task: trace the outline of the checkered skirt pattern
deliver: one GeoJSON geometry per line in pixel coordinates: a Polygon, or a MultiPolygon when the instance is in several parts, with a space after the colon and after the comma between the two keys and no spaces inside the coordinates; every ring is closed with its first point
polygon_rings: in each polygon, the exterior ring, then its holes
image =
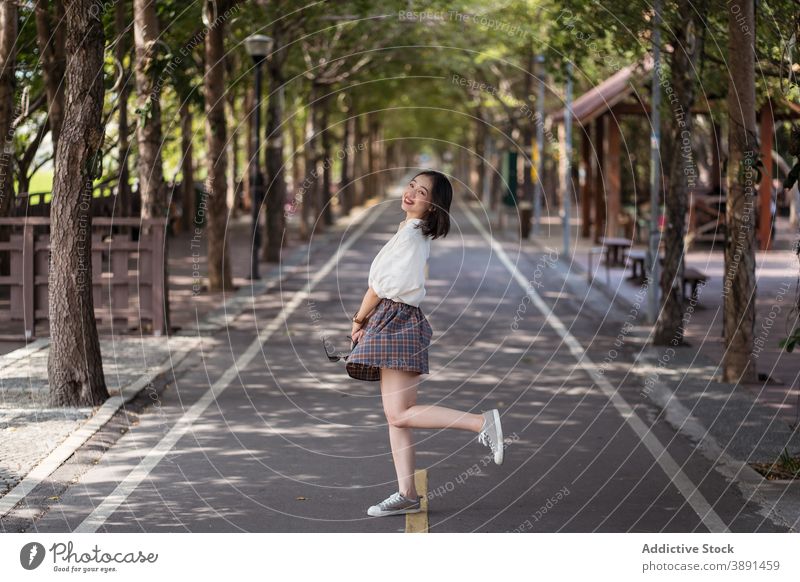
{"type": "Polygon", "coordinates": [[[364,333],[348,358],[346,365],[347,372],[353,378],[368,381],[380,381],[380,368],[389,368],[417,372],[421,374],[429,374],[428,361],[428,348],[432,335],[432,328],[420,308],[404,303],[382,298],[366,325],[364,333]]]}

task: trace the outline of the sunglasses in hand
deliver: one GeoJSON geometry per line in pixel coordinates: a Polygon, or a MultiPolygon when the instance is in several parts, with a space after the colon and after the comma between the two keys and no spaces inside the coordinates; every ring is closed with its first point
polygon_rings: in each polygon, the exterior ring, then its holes
{"type": "Polygon", "coordinates": [[[331,351],[328,349],[329,343],[326,337],[322,337],[323,344],[328,360],[332,362],[340,361],[344,361],[346,362],[350,354],[357,344],[357,341],[354,342],[351,336],[347,335],[346,337],[350,340],[351,344],[351,348],[349,352],[345,353],[336,353],[336,351],[331,351]]]}

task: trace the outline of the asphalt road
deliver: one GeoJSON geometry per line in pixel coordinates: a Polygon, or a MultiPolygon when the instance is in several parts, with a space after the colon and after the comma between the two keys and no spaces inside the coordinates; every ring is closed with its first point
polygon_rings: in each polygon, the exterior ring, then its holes
{"type": "MultiPolygon", "coordinates": [[[[563,273],[552,266],[556,252],[521,255],[513,241],[487,239],[488,224],[478,208],[455,203],[450,237],[432,242],[427,295],[421,306],[435,330],[430,349],[430,373],[420,385],[418,401],[478,412],[499,407],[508,444],[503,466],[494,466],[473,433],[454,430],[415,430],[418,468],[427,470],[429,532],[657,532],[780,531],[720,476],[690,442],[664,422],[642,392],[642,378],[629,372],[637,345],[614,346],[624,320],[603,295],[579,293],[565,285],[563,273]],[[597,367],[603,361],[612,363],[600,373],[597,367]]],[[[210,338],[175,370],[174,378],[140,410],[132,407],[94,437],[51,481],[58,495],[40,494],[5,519],[28,531],[190,532],[403,532],[405,517],[370,518],[365,509],[397,490],[378,384],[350,379],[340,365],[326,361],[320,335],[325,334],[344,349],[351,315],[361,302],[371,260],[404,217],[396,197],[368,211],[365,219],[343,232],[340,246],[312,245],[305,268],[256,301],[224,332],[210,338]]]]}

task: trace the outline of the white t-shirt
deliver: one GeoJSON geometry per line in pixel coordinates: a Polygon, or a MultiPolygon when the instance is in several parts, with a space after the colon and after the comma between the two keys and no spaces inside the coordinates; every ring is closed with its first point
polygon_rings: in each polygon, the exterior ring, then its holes
{"type": "Polygon", "coordinates": [[[368,282],[378,297],[386,298],[418,307],[425,295],[426,264],[430,254],[430,238],[424,235],[416,226],[422,219],[414,218],[402,222],[396,234],[384,245],[371,264],[368,282]]]}

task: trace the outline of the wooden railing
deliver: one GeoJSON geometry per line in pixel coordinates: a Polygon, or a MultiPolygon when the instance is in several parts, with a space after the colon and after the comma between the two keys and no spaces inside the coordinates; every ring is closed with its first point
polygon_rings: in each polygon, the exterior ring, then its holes
{"type": "MultiPolygon", "coordinates": [[[[166,334],[164,302],[165,294],[164,265],[164,219],[112,218],[94,218],[92,222],[92,265],[93,299],[96,317],[99,321],[132,327],[158,335],[166,334]],[[133,240],[132,231],[139,231],[139,240],[133,240]]],[[[0,322],[21,323],[24,337],[30,339],[36,337],[37,331],[48,318],[48,282],[50,247],[49,233],[50,219],[44,217],[0,218],[0,229],[9,232],[8,242],[0,242],[0,253],[8,253],[10,272],[8,276],[0,276],[0,322]]]]}

